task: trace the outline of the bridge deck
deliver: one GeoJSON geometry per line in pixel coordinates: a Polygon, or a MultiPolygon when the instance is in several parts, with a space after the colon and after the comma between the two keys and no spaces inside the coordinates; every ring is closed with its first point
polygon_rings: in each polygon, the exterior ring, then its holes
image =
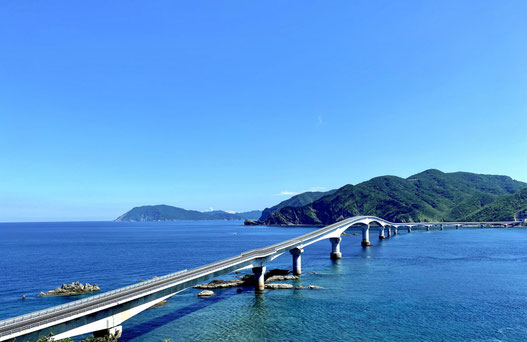
{"type": "Polygon", "coordinates": [[[449,226],[462,225],[482,225],[510,224],[514,222],[428,222],[410,223],[394,223],[378,218],[370,216],[359,216],[343,220],[336,223],[319,229],[299,237],[259,249],[250,250],[239,255],[189,270],[185,270],[101,294],[66,304],[5,320],[0,322],[0,341],[6,337],[20,332],[51,325],[68,317],[72,317],[118,305],[143,295],[155,292],[172,286],[190,284],[198,278],[211,275],[225,269],[240,266],[240,268],[250,266],[252,262],[279,255],[299,246],[306,246],[321,239],[333,232],[347,229],[353,225],[372,221],[382,225],[397,227],[410,225],[414,226],[441,225],[449,226]]]}

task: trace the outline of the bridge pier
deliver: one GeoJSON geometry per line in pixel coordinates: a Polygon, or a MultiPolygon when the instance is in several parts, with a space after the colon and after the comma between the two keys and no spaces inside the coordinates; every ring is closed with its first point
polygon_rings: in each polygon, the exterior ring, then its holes
{"type": "Polygon", "coordinates": [[[332,251],[330,255],[331,259],[335,259],[334,260],[343,258],[342,257],[342,255],[340,251],[340,243],[342,239],[339,237],[337,238],[330,238],[330,241],[332,245],[332,251]]]}
{"type": "Polygon", "coordinates": [[[444,229],[444,225],[441,224],[440,226],[440,230],[443,231],[444,229]]]}
{"type": "Polygon", "coordinates": [[[123,330],[121,325],[118,326],[98,331],[93,332],[94,337],[97,338],[103,338],[108,336],[112,336],[118,338],[122,337],[122,332],[123,330]]]}
{"type": "Polygon", "coordinates": [[[293,266],[293,275],[301,275],[301,255],[304,251],[303,249],[299,248],[295,248],[289,251],[292,256],[293,266]]]}
{"type": "Polygon", "coordinates": [[[484,229],[482,228],[484,228],[484,224],[480,224],[480,228],[484,229]]]}
{"type": "Polygon", "coordinates": [[[255,292],[263,292],[265,288],[264,276],[266,271],[266,266],[262,266],[260,267],[253,267],[252,270],[254,274],[255,286],[255,292]]]}
{"type": "Polygon", "coordinates": [[[427,225],[426,227],[426,231],[430,231],[430,226],[427,225]]]}
{"type": "Polygon", "coordinates": [[[379,230],[379,239],[381,240],[386,238],[384,234],[384,227],[381,227],[383,228],[379,230]]]}
{"type": "Polygon", "coordinates": [[[361,245],[364,246],[370,246],[371,244],[369,240],[369,225],[366,226],[368,227],[363,227],[362,230],[362,240],[361,245]]]}
{"type": "Polygon", "coordinates": [[[460,226],[461,225],[456,225],[455,228],[456,226],[456,230],[458,230],[460,226]]]}
{"type": "Polygon", "coordinates": [[[398,235],[398,228],[396,225],[394,228],[394,235],[398,235]]]}
{"type": "Polygon", "coordinates": [[[412,231],[412,227],[408,227],[408,233],[411,233],[412,231]]]}
{"type": "Polygon", "coordinates": [[[387,227],[387,237],[391,237],[392,233],[391,235],[391,227],[387,227]]]}

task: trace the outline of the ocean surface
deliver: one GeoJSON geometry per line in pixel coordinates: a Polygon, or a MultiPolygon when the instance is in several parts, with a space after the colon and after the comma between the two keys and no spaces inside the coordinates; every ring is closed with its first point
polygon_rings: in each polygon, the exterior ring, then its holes
{"type": "MultiPolygon", "coordinates": [[[[405,233],[380,242],[371,231],[372,247],[360,247],[360,236],[343,236],[341,247],[343,259],[336,261],[329,260],[330,242],[325,240],[306,247],[302,259],[303,274],[300,280],[292,282],[296,285],[318,285],[324,288],[319,290],[273,290],[257,296],[251,290],[237,294],[235,289],[215,290],[216,296],[200,300],[196,295],[200,290],[189,289],[169,299],[169,305],[146,311],[123,323],[123,341],[269,341],[527,341],[527,229],[516,228],[502,229],[487,228],[405,233]]],[[[0,320],[74,300],[83,297],[37,297],[39,292],[51,290],[67,282],[78,281],[98,284],[104,292],[149,278],[187,269],[234,255],[243,251],[268,245],[309,232],[314,228],[243,227],[242,222],[207,222],[130,223],[124,222],[28,223],[0,223],[0,320]]],[[[291,268],[291,255],[282,255],[267,268],[291,268]]]]}

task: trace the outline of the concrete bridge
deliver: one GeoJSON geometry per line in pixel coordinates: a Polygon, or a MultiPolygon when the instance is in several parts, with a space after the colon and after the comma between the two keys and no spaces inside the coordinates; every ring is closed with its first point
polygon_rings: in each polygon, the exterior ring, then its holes
{"type": "Polygon", "coordinates": [[[42,336],[52,333],[55,340],[92,333],[96,336],[112,334],[118,336],[122,334],[122,323],[133,316],[158,303],[184,290],[213,278],[239,270],[251,268],[255,278],[255,291],[264,291],[264,276],[267,264],[284,253],[292,254],[293,273],[297,275],[301,275],[301,256],[305,247],[322,240],[329,240],[331,244],[330,258],[339,260],[342,256],[340,249],[341,236],[347,229],[362,229],[362,246],[370,246],[370,229],[378,230],[380,240],[399,233],[399,229],[406,229],[408,233],[416,229],[424,230],[467,227],[479,228],[500,226],[505,227],[519,225],[519,222],[508,221],[504,222],[440,222],[394,223],[372,216],[356,216],[319,229],[299,237],[270,246],[245,252],[233,257],[189,270],[185,270],[154,279],[44,310],[5,320],[0,322],[0,341],[35,341],[42,336]]]}

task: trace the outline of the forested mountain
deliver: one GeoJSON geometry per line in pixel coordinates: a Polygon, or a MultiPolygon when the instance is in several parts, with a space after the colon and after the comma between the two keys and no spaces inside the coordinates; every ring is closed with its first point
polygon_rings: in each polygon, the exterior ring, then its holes
{"type": "Polygon", "coordinates": [[[134,208],[117,218],[116,221],[166,221],[189,220],[235,220],[256,219],[261,215],[261,211],[256,210],[242,213],[230,213],[223,211],[213,211],[203,212],[192,210],[188,210],[176,207],[165,205],[153,205],[151,206],[143,206],[134,208]]]}
{"type": "Polygon", "coordinates": [[[266,219],[265,224],[273,225],[308,224],[329,224],[345,218],[357,215],[374,215],[396,222],[433,221],[444,221],[459,220],[474,215],[486,206],[496,202],[525,188],[527,184],[505,176],[487,175],[464,172],[444,173],[438,170],[428,170],[406,178],[391,176],[381,176],[356,185],[345,185],[332,194],[323,197],[309,204],[298,207],[284,207],[273,213],[266,219]]]}
{"type": "Polygon", "coordinates": [[[497,200],[481,209],[475,213],[466,217],[465,220],[472,221],[487,221],[506,220],[510,220],[516,216],[518,219],[527,217],[527,187],[512,195],[506,196],[497,200]]]}
{"type": "Polygon", "coordinates": [[[330,195],[336,192],[336,190],[332,190],[324,192],[305,192],[294,196],[288,199],[283,201],[276,205],[272,207],[264,209],[260,218],[259,221],[265,221],[270,214],[275,212],[285,207],[300,207],[311,203],[325,196],[330,195]]]}

